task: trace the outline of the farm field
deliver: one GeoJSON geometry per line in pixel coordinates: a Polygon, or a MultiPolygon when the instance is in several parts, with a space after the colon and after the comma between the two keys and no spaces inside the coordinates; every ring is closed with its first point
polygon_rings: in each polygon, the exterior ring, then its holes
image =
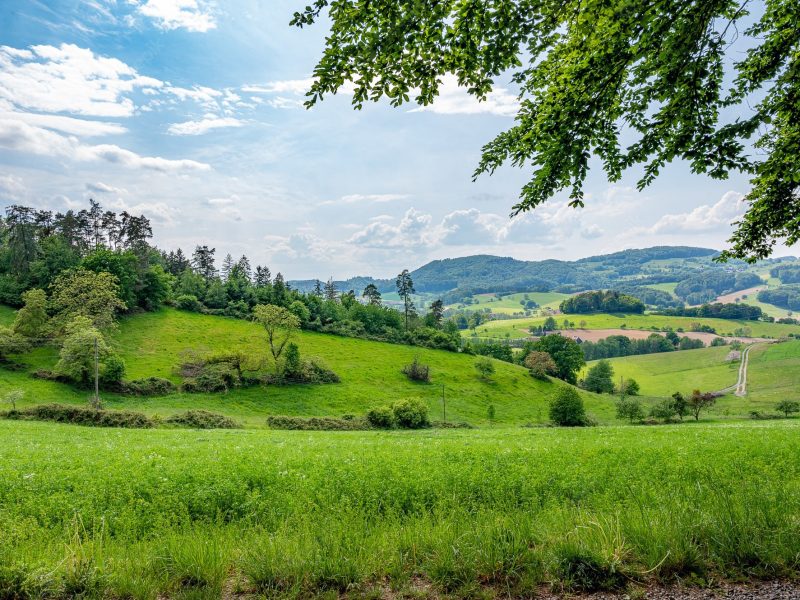
{"type": "Polygon", "coordinates": [[[465,310],[478,310],[488,308],[494,313],[507,314],[514,314],[523,312],[526,309],[519,303],[527,298],[536,302],[540,308],[549,308],[557,310],[561,301],[569,297],[569,295],[555,292],[530,292],[526,293],[517,293],[505,295],[498,299],[495,294],[477,294],[472,296],[473,304],[466,305],[456,304],[449,305],[448,308],[454,308],[461,307],[465,310]]]}
{"type": "MultiPolygon", "coordinates": [[[[642,396],[665,397],[679,391],[687,395],[694,389],[705,391],[714,391],[723,389],[736,383],[738,374],[739,362],[728,363],[725,359],[731,348],[717,347],[613,358],[607,359],[614,367],[614,378],[617,383],[622,376],[626,379],[634,379],[639,383],[642,396]]],[[[596,361],[591,361],[584,370],[585,373],[596,361]]]]}
{"type": "Polygon", "coordinates": [[[750,353],[748,372],[748,399],[755,409],[769,410],[776,403],[784,399],[793,400],[800,400],[800,340],[786,343],[753,347],[750,353]]]}
{"type": "Polygon", "coordinates": [[[33,597],[218,598],[238,591],[264,598],[451,594],[458,597],[531,596],[541,585],[582,589],[623,588],[651,581],[787,576],[794,572],[800,545],[795,526],[800,509],[800,419],[727,425],[686,424],[670,426],[373,433],[149,430],[107,430],[38,423],[0,422],[0,530],[0,584],[33,597]]]}
{"type": "MultiPolygon", "coordinates": [[[[669,327],[675,330],[681,329],[688,331],[692,323],[701,323],[711,326],[721,335],[732,335],[737,328],[749,328],[752,336],[778,338],[792,333],[800,334],[800,325],[781,324],[758,321],[745,321],[708,318],[680,317],[646,314],[642,315],[636,314],[627,315],[602,313],[583,315],[562,315],[559,320],[566,318],[577,324],[585,320],[587,329],[616,329],[624,325],[628,329],[650,329],[654,327],[659,330],[669,327]]],[[[478,327],[476,331],[479,337],[502,338],[522,338],[530,336],[528,329],[532,326],[542,325],[546,317],[533,317],[529,318],[489,322],[478,327]]],[[[466,336],[472,335],[472,330],[467,330],[462,333],[466,336]]]]}
{"type": "MultiPolygon", "coordinates": [[[[495,405],[497,424],[518,424],[546,421],[548,403],[561,381],[542,382],[531,378],[525,368],[495,360],[496,373],[488,383],[480,379],[474,367],[475,357],[462,354],[301,331],[296,339],[303,356],[320,358],[342,378],[340,384],[255,387],[234,389],[226,394],[177,393],[157,398],[127,397],[103,394],[109,408],[124,408],[167,416],[181,410],[200,408],[224,413],[253,426],[264,426],[265,416],[272,414],[319,416],[363,415],[369,408],[409,397],[418,397],[427,402],[434,420],[442,417],[442,384],[445,388],[448,419],[477,425],[486,423],[488,404],[495,405]],[[410,383],[400,370],[416,356],[431,368],[431,384],[410,383]]],[[[174,370],[185,350],[208,351],[242,350],[257,356],[267,351],[263,329],[250,322],[167,309],[154,313],[145,313],[122,319],[113,341],[126,364],[128,380],[156,376],[179,381],[174,370]]],[[[63,384],[33,379],[25,372],[0,369],[0,395],[14,388],[27,390],[25,403],[58,402],[85,403],[89,394],[63,384]]],[[[17,358],[31,370],[52,368],[57,360],[56,348],[41,348],[17,358]]],[[[614,421],[613,403],[587,393],[586,398],[589,411],[601,421],[614,421]]]]}

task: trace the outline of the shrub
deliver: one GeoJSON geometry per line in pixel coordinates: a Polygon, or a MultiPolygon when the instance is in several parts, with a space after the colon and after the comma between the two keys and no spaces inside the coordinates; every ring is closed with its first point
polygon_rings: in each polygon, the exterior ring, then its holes
{"type": "Polygon", "coordinates": [[[183,391],[188,392],[225,392],[239,383],[239,378],[238,374],[230,364],[221,362],[204,365],[197,376],[186,380],[182,386],[183,391]]]}
{"type": "Polygon", "coordinates": [[[402,371],[411,381],[424,382],[430,382],[430,371],[428,366],[423,364],[418,361],[418,357],[415,356],[413,362],[405,366],[402,371]]]}
{"type": "Polygon", "coordinates": [[[650,416],[656,419],[660,419],[666,422],[670,421],[678,416],[678,411],[676,406],[676,402],[674,398],[665,398],[653,406],[650,411],[650,416]]]}
{"type": "Polygon", "coordinates": [[[291,378],[295,376],[301,375],[302,366],[299,348],[295,343],[289,341],[284,354],[284,373],[287,377],[291,378]]]}
{"type": "Polygon", "coordinates": [[[115,354],[111,354],[105,360],[102,371],[100,375],[100,382],[107,384],[120,382],[123,378],[125,374],[125,363],[123,359],[115,354]]]}
{"type": "Polygon", "coordinates": [[[617,401],[617,417],[621,419],[627,419],[632,423],[635,421],[641,421],[645,415],[641,402],[637,399],[632,397],[624,397],[617,401]]]}
{"type": "Polygon", "coordinates": [[[177,308],[188,311],[195,312],[200,312],[202,308],[202,305],[196,296],[188,294],[180,295],[174,300],[177,308]]]}
{"type": "Polygon", "coordinates": [[[174,392],[176,388],[175,384],[171,381],[163,378],[155,377],[148,377],[150,378],[138,379],[123,383],[121,391],[128,394],[142,396],[156,396],[165,395],[174,392]]]}
{"type": "Polygon", "coordinates": [[[166,419],[167,423],[175,424],[197,429],[232,429],[241,427],[235,421],[223,415],[216,413],[203,410],[191,410],[184,413],[180,413],[172,416],[166,419]]]}
{"type": "Polygon", "coordinates": [[[495,372],[495,368],[490,358],[482,357],[475,360],[474,366],[479,375],[480,378],[485,381],[489,381],[491,377],[495,372]]]}
{"type": "Polygon", "coordinates": [[[418,399],[412,398],[399,401],[393,404],[392,408],[396,422],[400,427],[410,429],[417,429],[430,426],[427,404],[418,399]]]}
{"type": "Polygon", "coordinates": [[[555,397],[550,403],[549,416],[552,422],[559,426],[585,426],[587,422],[583,401],[579,393],[573,387],[560,387],[555,397]]]}
{"type": "Polygon", "coordinates": [[[155,425],[154,421],[144,414],[130,411],[100,410],[86,407],[54,404],[43,404],[5,413],[5,417],[10,419],[50,421],[100,427],[143,428],[150,428],[155,425]]]}
{"type": "Polygon", "coordinates": [[[583,387],[590,391],[598,393],[611,393],[615,390],[612,378],[613,374],[613,368],[607,360],[601,360],[590,368],[583,383],[583,387]]]}
{"type": "Polygon", "coordinates": [[[307,418],[303,417],[283,416],[269,416],[267,419],[267,424],[271,429],[294,430],[309,430],[352,431],[370,429],[368,422],[364,419],[349,419],[330,417],[313,417],[307,418]]]}
{"type": "Polygon", "coordinates": [[[558,373],[558,368],[549,353],[540,351],[532,351],[525,357],[524,364],[529,370],[530,375],[535,378],[541,380],[548,380],[548,376],[555,375],[558,373]]]}
{"type": "Polygon", "coordinates": [[[378,406],[370,409],[366,415],[367,422],[373,427],[381,429],[389,429],[393,427],[395,423],[395,418],[393,410],[390,406],[378,406]]]}
{"type": "Polygon", "coordinates": [[[727,345],[727,341],[724,339],[720,337],[716,337],[711,341],[710,346],[712,347],[716,347],[723,346],[727,345]]]}
{"type": "Polygon", "coordinates": [[[776,410],[784,413],[786,417],[789,417],[791,413],[796,413],[800,412],[800,402],[796,401],[788,400],[783,400],[776,405],[776,410]]]}
{"type": "Polygon", "coordinates": [[[3,399],[4,403],[11,405],[11,410],[16,410],[17,403],[22,401],[25,395],[24,391],[20,389],[16,389],[10,391],[6,393],[3,399]]]}

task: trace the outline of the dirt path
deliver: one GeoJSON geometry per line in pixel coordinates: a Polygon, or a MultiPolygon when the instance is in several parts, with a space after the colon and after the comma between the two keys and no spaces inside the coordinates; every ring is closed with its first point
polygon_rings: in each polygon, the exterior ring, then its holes
{"type": "Polygon", "coordinates": [[[746,395],[747,381],[747,370],[749,363],[749,356],[750,350],[759,344],[755,343],[747,346],[742,353],[738,373],[738,378],[735,384],[720,390],[714,393],[723,394],[733,391],[736,396],[742,397],[746,395]]]}

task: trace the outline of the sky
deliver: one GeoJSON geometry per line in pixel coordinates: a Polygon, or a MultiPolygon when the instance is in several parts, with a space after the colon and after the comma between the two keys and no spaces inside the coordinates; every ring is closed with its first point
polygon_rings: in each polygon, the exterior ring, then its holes
{"type": "Polygon", "coordinates": [[[314,67],[324,48],[325,22],[301,30],[288,26],[293,12],[306,4],[284,0],[0,0],[0,203],[34,206],[59,211],[86,208],[91,197],[109,209],[145,215],[152,220],[156,246],[190,252],[198,243],[215,247],[217,256],[246,254],[253,264],[263,264],[291,279],[391,275],[435,259],[486,253],[536,261],[545,258],[572,259],[630,248],[675,244],[724,248],[731,222],[743,213],[748,178],[738,174],[723,182],[692,174],[684,163],[669,166],[655,184],[640,193],[635,190],[636,170],[610,185],[597,167],[588,177],[585,209],[568,208],[565,193],[532,212],[511,219],[508,215],[531,171],[508,166],[472,182],[481,146],[512,124],[518,101],[509,80],[499,80],[486,102],[479,103],[446,77],[439,99],[424,110],[410,104],[396,109],[383,102],[354,111],[346,89],[307,111],[302,104],[314,67]]]}

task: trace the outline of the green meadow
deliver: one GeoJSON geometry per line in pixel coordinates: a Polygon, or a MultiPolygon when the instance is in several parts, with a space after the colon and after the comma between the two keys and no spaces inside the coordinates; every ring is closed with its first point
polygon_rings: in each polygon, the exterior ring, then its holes
{"type": "Polygon", "coordinates": [[[525,308],[519,303],[527,299],[536,302],[540,308],[548,308],[557,310],[561,301],[569,297],[569,295],[556,292],[530,292],[505,295],[498,299],[494,293],[472,295],[472,304],[465,305],[457,304],[451,304],[447,308],[456,308],[460,307],[466,310],[480,310],[488,308],[494,313],[511,315],[524,312],[525,308]]]}
{"type": "Polygon", "coordinates": [[[723,425],[690,424],[647,428],[622,426],[579,429],[509,429],[466,431],[372,432],[326,432],[118,430],[0,420],[0,589],[6,598],[230,598],[237,594],[252,598],[367,597],[530,597],[545,585],[557,590],[635,589],[641,585],[680,579],[700,583],[732,578],[793,576],[800,547],[796,518],[800,511],[800,419],[723,425]]]}
{"type": "MultiPolygon", "coordinates": [[[[496,371],[489,381],[482,381],[474,367],[475,357],[457,353],[301,331],[296,337],[302,356],[319,358],[340,376],[342,383],[321,385],[260,386],[234,389],[225,394],[177,393],[155,398],[124,397],[108,393],[102,395],[108,408],[126,408],[166,416],[182,410],[200,408],[224,413],[253,426],[263,426],[267,415],[339,416],[347,414],[363,415],[369,408],[409,397],[418,397],[428,403],[433,419],[443,418],[442,390],[444,386],[447,419],[479,425],[487,423],[488,405],[494,404],[496,424],[542,423],[546,421],[549,401],[562,382],[556,380],[544,382],[533,379],[523,367],[493,360],[496,371]],[[411,383],[401,371],[415,357],[431,368],[431,384],[411,383]]],[[[263,330],[252,322],[167,309],[152,313],[144,313],[123,318],[112,341],[125,361],[128,379],[156,376],[179,381],[176,369],[187,351],[212,352],[241,350],[253,356],[260,356],[268,352],[263,330]]],[[[15,358],[26,366],[26,371],[0,370],[0,395],[12,389],[26,389],[26,403],[57,402],[85,403],[89,394],[64,384],[32,379],[29,373],[37,369],[52,369],[58,357],[56,347],[45,347],[15,358]]],[[[613,404],[592,394],[585,394],[589,411],[598,419],[608,421],[614,418],[613,404]]]]}
{"type": "MultiPolygon", "coordinates": [[[[567,318],[578,326],[583,320],[587,329],[606,329],[616,328],[664,330],[668,329],[689,331],[692,323],[701,323],[712,327],[719,335],[733,335],[737,329],[748,328],[752,337],[780,338],[790,333],[800,335],[800,325],[783,324],[758,321],[752,321],[689,317],[677,317],[649,314],[633,314],[629,315],[601,313],[602,314],[586,314],[556,315],[556,320],[560,322],[567,318]]],[[[479,337],[500,338],[524,338],[530,335],[528,330],[532,326],[542,325],[546,317],[534,317],[510,320],[493,321],[480,326],[475,330],[479,337]]],[[[466,330],[463,335],[468,336],[472,335],[472,330],[466,330]]]]}

